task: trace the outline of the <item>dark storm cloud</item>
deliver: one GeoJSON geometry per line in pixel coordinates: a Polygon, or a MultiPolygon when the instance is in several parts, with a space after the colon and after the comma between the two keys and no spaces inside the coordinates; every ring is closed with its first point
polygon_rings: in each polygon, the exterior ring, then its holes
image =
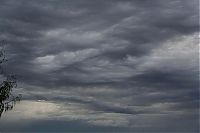
{"type": "Polygon", "coordinates": [[[129,80],[135,80],[144,83],[148,86],[160,86],[167,87],[174,90],[175,89],[183,89],[198,88],[198,73],[188,73],[184,71],[178,71],[172,72],[174,71],[169,72],[165,72],[153,71],[152,69],[152,71],[133,77],[134,78],[129,80]]]}
{"type": "Polygon", "coordinates": [[[160,112],[153,109],[171,111],[187,111],[198,107],[197,102],[199,98],[198,93],[198,58],[197,33],[199,29],[198,0],[169,0],[165,1],[157,0],[110,0],[106,1],[94,0],[75,1],[65,0],[56,1],[52,0],[42,1],[44,0],[0,0],[0,39],[7,41],[6,50],[9,61],[5,67],[7,71],[18,75],[18,79],[22,86],[24,97],[28,99],[35,99],[39,98],[53,100],[61,102],[71,102],[83,104],[85,108],[92,110],[101,111],[109,113],[128,114],[155,114],[160,112]],[[54,92],[56,90],[55,94],[45,94],[46,90],[54,92]],[[138,110],[132,107],[134,106],[143,106],[138,110]],[[68,95],[73,95],[73,98],[69,98],[68,95]],[[63,96],[62,93],[69,92],[63,96]],[[91,96],[94,101],[90,101],[91,96]]]}

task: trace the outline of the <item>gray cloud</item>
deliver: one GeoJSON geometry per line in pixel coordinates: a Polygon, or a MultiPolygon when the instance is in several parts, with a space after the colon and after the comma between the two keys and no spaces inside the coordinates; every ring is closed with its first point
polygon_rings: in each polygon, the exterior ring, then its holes
{"type": "MultiPolygon", "coordinates": [[[[183,113],[180,117],[185,116],[185,121],[195,121],[194,116],[198,116],[197,112],[199,96],[198,77],[199,70],[198,47],[198,33],[199,27],[198,4],[198,0],[170,0],[166,1],[154,0],[118,0],[100,1],[96,0],[74,1],[65,0],[57,1],[51,0],[45,1],[39,0],[31,1],[21,0],[17,1],[13,0],[1,0],[0,5],[0,39],[7,42],[6,48],[7,56],[9,60],[5,66],[7,71],[18,75],[19,87],[17,90],[22,92],[25,99],[33,100],[36,99],[42,99],[54,101],[65,104],[68,102],[79,103],[85,108],[91,111],[100,111],[104,113],[115,113],[119,115],[129,115],[129,117],[121,117],[127,120],[130,125],[133,123],[133,119],[139,115],[145,115],[149,116],[157,114],[165,114],[169,116],[179,111],[183,113]],[[191,116],[186,116],[189,111],[191,116]]],[[[150,125],[154,128],[153,132],[162,127],[150,125]]],[[[174,129],[182,131],[180,126],[174,127],[174,129]]]]}

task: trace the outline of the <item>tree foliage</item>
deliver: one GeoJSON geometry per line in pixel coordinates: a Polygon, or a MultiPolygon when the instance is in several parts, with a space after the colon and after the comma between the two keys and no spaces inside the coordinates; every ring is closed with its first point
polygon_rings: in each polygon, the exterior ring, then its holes
{"type": "Polygon", "coordinates": [[[0,75],[2,79],[1,78],[0,87],[0,118],[2,114],[2,113],[7,111],[13,109],[13,108],[17,101],[20,101],[21,97],[21,95],[15,96],[12,94],[12,89],[16,87],[17,85],[16,77],[15,75],[11,75],[4,72],[3,65],[4,64],[8,61],[7,60],[5,56],[5,51],[4,49],[5,43],[3,40],[1,43],[0,49],[1,47],[0,52],[0,68],[1,72],[0,75]]]}

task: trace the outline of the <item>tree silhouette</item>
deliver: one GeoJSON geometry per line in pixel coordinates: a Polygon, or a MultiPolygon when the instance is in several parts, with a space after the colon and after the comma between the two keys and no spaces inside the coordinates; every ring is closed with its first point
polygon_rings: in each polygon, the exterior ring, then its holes
{"type": "Polygon", "coordinates": [[[12,94],[12,89],[16,87],[17,86],[16,77],[13,75],[9,75],[4,72],[2,65],[6,62],[7,62],[7,60],[5,56],[5,51],[4,49],[5,43],[3,40],[1,43],[0,49],[1,47],[0,52],[0,68],[1,72],[0,76],[4,78],[0,84],[0,118],[2,114],[2,113],[8,111],[8,110],[12,110],[17,101],[20,101],[21,99],[21,95],[15,96],[12,94]]]}

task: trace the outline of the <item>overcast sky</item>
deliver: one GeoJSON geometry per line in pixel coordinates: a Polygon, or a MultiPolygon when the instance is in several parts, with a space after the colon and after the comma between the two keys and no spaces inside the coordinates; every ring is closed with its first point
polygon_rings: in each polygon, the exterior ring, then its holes
{"type": "MultiPolygon", "coordinates": [[[[24,105],[23,102],[19,106],[31,105],[26,102],[37,100],[45,100],[45,102],[35,104],[36,108],[43,104],[48,104],[51,111],[41,116],[36,113],[32,125],[34,127],[53,127],[50,125],[61,125],[57,130],[66,130],[68,124],[72,127],[89,130],[106,131],[114,130],[131,131],[198,131],[198,107],[199,93],[198,78],[199,74],[198,43],[199,31],[198,0],[0,0],[0,40],[5,40],[7,43],[6,48],[6,55],[9,60],[6,66],[6,71],[17,75],[18,81],[18,87],[14,91],[23,94],[24,105]]],[[[33,130],[30,125],[26,130],[33,130]]]]}

